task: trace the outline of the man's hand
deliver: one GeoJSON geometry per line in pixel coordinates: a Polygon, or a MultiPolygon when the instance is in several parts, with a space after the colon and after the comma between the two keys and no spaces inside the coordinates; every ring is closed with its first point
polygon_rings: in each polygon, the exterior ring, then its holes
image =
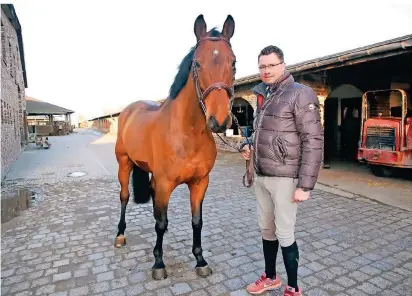
{"type": "Polygon", "coordinates": [[[292,202],[296,203],[308,200],[310,197],[310,191],[306,191],[306,192],[301,189],[302,188],[297,188],[295,192],[293,197],[292,202]]]}
{"type": "Polygon", "coordinates": [[[248,145],[246,145],[242,148],[241,153],[242,157],[243,156],[245,160],[250,160],[250,150],[248,145]]]}

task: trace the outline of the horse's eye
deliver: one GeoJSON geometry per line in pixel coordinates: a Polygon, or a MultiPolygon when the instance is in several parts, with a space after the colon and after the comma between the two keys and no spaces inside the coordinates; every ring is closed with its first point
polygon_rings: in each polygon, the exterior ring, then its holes
{"type": "Polygon", "coordinates": [[[200,68],[200,63],[197,61],[195,61],[194,64],[196,68],[200,68]]]}

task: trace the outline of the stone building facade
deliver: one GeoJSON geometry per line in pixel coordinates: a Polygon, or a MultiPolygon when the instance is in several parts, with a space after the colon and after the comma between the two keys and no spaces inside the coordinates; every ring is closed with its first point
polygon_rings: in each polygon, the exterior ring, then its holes
{"type": "Polygon", "coordinates": [[[27,81],[25,71],[24,55],[21,31],[21,27],[13,5],[9,4],[2,4],[1,7],[1,100],[1,176],[2,180],[12,165],[17,159],[22,149],[27,143],[28,138],[27,129],[27,119],[25,97],[25,88],[27,88],[27,81]]]}

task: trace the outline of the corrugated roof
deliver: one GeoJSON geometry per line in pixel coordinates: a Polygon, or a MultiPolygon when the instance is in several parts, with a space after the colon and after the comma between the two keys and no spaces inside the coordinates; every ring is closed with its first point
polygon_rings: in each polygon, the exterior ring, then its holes
{"type": "MultiPolygon", "coordinates": [[[[113,112],[108,113],[100,116],[89,119],[88,121],[93,121],[97,120],[106,119],[112,117],[117,117],[122,112],[125,107],[122,107],[117,110],[113,112]]],[[[163,98],[165,99],[153,100],[153,101],[161,104],[162,103],[168,98],[163,98]]]]}
{"type": "MultiPolygon", "coordinates": [[[[338,67],[359,62],[366,61],[373,57],[380,58],[387,56],[404,53],[412,50],[412,35],[404,36],[361,47],[313,59],[290,65],[285,68],[292,74],[294,73],[306,71],[324,70],[330,68],[338,67]]],[[[237,86],[260,81],[260,73],[236,79],[235,86],[237,86]]]]}
{"type": "Polygon", "coordinates": [[[93,121],[103,119],[112,118],[110,117],[115,117],[120,116],[118,115],[122,112],[121,111],[121,110],[114,112],[112,112],[107,114],[101,115],[101,116],[90,119],[87,121],[93,121]]]}
{"type": "Polygon", "coordinates": [[[30,115],[59,115],[70,114],[74,113],[74,111],[52,104],[33,98],[29,97],[26,96],[26,106],[27,114],[30,115]]]}

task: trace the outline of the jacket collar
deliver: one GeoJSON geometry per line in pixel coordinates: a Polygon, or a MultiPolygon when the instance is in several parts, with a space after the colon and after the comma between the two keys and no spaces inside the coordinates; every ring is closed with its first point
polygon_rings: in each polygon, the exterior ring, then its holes
{"type": "Polygon", "coordinates": [[[277,81],[268,87],[268,93],[272,94],[279,89],[281,89],[285,87],[290,84],[293,80],[293,79],[292,75],[289,72],[285,72],[277,81]]]}
{"type": "Polygon", "coordinates": [[[274,90],[275,92],[278,88],[282,88],[286,87],[291,84],[294,83],[294,79],[292,75],[289,72],[285,71],[285,72],[277,81],[272,84],[267,84],[263,82],[262,82],[254,87],[252,91],[256,94],[264,95],[262,96],[266,97],[266,95],[269,91],[273,93],[274,90]]]}

